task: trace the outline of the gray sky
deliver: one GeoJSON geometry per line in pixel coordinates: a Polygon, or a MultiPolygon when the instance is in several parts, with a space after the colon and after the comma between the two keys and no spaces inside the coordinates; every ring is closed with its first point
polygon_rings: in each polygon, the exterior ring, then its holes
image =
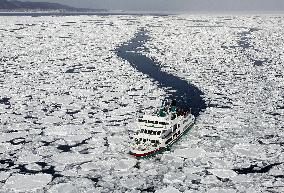
{"type": "Polygon", "coordinates": [[[41,1],[56,2],[77,7],[98,8],[102,8],[119,10],[146,11],[284,11],[284,0],[28,0],[31,1],[41,1]]]}

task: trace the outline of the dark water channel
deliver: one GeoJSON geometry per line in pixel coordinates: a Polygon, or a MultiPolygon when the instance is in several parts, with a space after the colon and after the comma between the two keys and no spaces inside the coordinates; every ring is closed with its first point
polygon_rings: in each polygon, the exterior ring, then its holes
{"type": "MultiPolygon", "coordinates": [[[[256,32],[262,29],[255,28],[237,27],[230,27],[233,28],[242,28],[246,30],[239,33],[238,34],[239,38],[240,38],[237,45],[235,46],[220,46],[225,49],[231,48],[235,49],[237,48],[241,48],[241,51],[244,52],[245,52],[246,49],[254,49],[254,50],[259,52],[260,50],[254,48],[254,45],[251,44],[251,37],[252,33],[256,32]]],[[[262,66],[265,62],[269,62],[271,61],[267,58],[261,60],[252,58],[250,55],[249,58],[254,65],[255,66],[262,66]]]]}
{"type": "Polygon", "coordinates": [[[181,78],[168,73],[161,70],[159,63],[138,52],[142,50],[147,51],[143,44],[151,38],[147,35],[147,31],[143,30],[137,33],[135,37],[128,42],[125,43],[116,49],[117,55],[123,59],[128,61],[134,68],[141,72],[145,74],[150,78],[158,82],[159,86],[164,89],[167,93],[167,99],[173,99],[177,100],[177,105],[186,109],[191,108],[192,112],[195,116],[198,116],[202,110],[206,108],[205,102],[201,96],[203,94],[197,87],[182,79],[181,78]]]}

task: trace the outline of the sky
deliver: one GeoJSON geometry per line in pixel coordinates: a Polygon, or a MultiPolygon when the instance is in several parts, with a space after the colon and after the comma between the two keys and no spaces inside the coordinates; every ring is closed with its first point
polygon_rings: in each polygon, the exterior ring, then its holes
{"type": "Polygon", "coordinates": [[[76,7],[94,8],[103,9],[121,10],[130,11],[284,11],[284,0],[28,0],[31,1],[42,1],[55,2],[73,6],[76,7]]]}

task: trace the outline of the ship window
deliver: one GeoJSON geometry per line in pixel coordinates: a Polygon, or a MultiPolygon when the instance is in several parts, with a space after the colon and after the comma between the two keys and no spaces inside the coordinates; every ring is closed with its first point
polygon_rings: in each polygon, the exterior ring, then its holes
{"type": "Polygon", "coordinates": [[[144,144],[146,141],[146,139],[143,139],[144,144]]]}
{"type": "Polygon", "coordinates": [[[159,131],[158,130],[157,135],[160,135],[161,133],[161,131],[159,131]]]}
{"type": "Polygon", "coordinates": [[[145,135],[147,132],[146,128],[144,131],[145,135]]]}
{"type": "Polygon", "coordinates": [[[165,125],[165,122],[160,122],[161,125],[165,125]]]}
{"type": "Polygon", "coordinates": [[[154,121],[148,121],[148,123],[150,123],[154,124],[154,121]]]}
{"type": "Polygon", "coordinates": [[[142,141],[142,138],[140,138],[139,141],[142,141]]]}
{"type": "Polygon", "coordinates": [[[173,127],[174,132],[177,128],[177,124],[176,123],[173,127]]]}
{"type": "Polygon", "coordinates": [[[145,132],[144,131],[144,129],[141,129],[141,133],[145,132]]]}
{"type": "Polygon", "coordinates": [[[172,139],[170,138],[164,143],[168,144],[172,139]]]}
{"type": "Polygon", "coordinates": [[[151,130],[148,130],[148,134],[151,134],[151,130]]]}
{"type": "Polygon", "coordinates": [[[155,143],[155,140],[151,140],[151,143],[155,143]]]}
{"type": "Polygon", "coordinates": [[[155,124],[158,124],[158,121],[155,121],[155,124]]]}
{"type": "Polygon", "coordinates": [[[157,131],[153,131],[153,135],[157,135],[157,131]]]}

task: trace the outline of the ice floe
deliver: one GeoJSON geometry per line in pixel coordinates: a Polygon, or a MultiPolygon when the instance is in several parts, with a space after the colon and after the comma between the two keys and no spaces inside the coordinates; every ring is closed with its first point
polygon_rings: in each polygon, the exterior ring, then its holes
{"type": "Polygon", "coordinates": [[[66,164],[76,164],[90,161],[94,158],[93,157],[92,155],[87,155],[76,153],[66,152],[62,152],[64,153],[59,153],[54,155],[51,159],[58,163],[65,165],[66,164]]]}
{"type": "Polygon", "coordinates": [[[116,170],[120,170],[123,171],[128,170],[133,167],[136,163],[136,160],[134,159],[125,159],[121,160],[115,164],[115,168],[116,170]]]}
{"type": "Polygon", "coordinates": [[[37,155],[31,152],[21,152],[20,156],[18,157],[17,162],[24,164],[31,163],[39,162],[42,158],[40,155],[37,155]]]}
{"type": "Polygon", "coordinates": [[[6,191],[13,190],[18,192],[31,191],[35,191],[43,188],[46,187],[49,182],[51,182],[52,178],[52,176],[47,174],[41,174],[29,175],[19,174],[15,174],[8,178],[4,186],[4,189],[8,190],[6,191]]]}
{"type": "Polygon", "coordinates": [[[11,174],[8,172],[0,172],[0,181],[4,181],[9,178],[11,174]]]}
{"type": "Polygon", "coordinates": [[[206,192],[211,193],[236,193],[236,190],[235,190],[231,188],[225,189],[227,188],[213,188],[209,190],[206,192]]]}
{"type": "Polygon", "coordinates": [[[209,169],[208,171],[214,175],[220,178],[232,178],[238,175],[237,174],[237,173],[231,170],[221,169],[209,169]]]}
{"type": "Polygon", "coordinates": [[[78,192],[78,189],[74,185],[66,183],[61,183],[59,184],[58,184],[54,186],[50,189],[49,188],[48,193],[74,193],[78,192]]]}
{"type": "Polygon", "coordinates": [[[186,176],[183,174],[185,173],[179,172],[176,173],[170,172],[164,175],[164,177],[163,182],[166,183],[170,184],[177,183],[183,183],[184,179],[185,181],[186,176]]]}
{"type": "Polygon", "coordinates": [[[206,153],[206,151],[204,149],[200,148],[186,148],[184,149],[179,149],[175,150],[175,154],[180,157],[191,159],[200,158],[198,157],[203,157],[206,153]]]}
{"type": "Polygon", "coordinates": [[[170,186],[166,188],[164,188],[155,192],[156,193],[179,193],[181,192],[177,189],[171,186],[170,186]]]}

